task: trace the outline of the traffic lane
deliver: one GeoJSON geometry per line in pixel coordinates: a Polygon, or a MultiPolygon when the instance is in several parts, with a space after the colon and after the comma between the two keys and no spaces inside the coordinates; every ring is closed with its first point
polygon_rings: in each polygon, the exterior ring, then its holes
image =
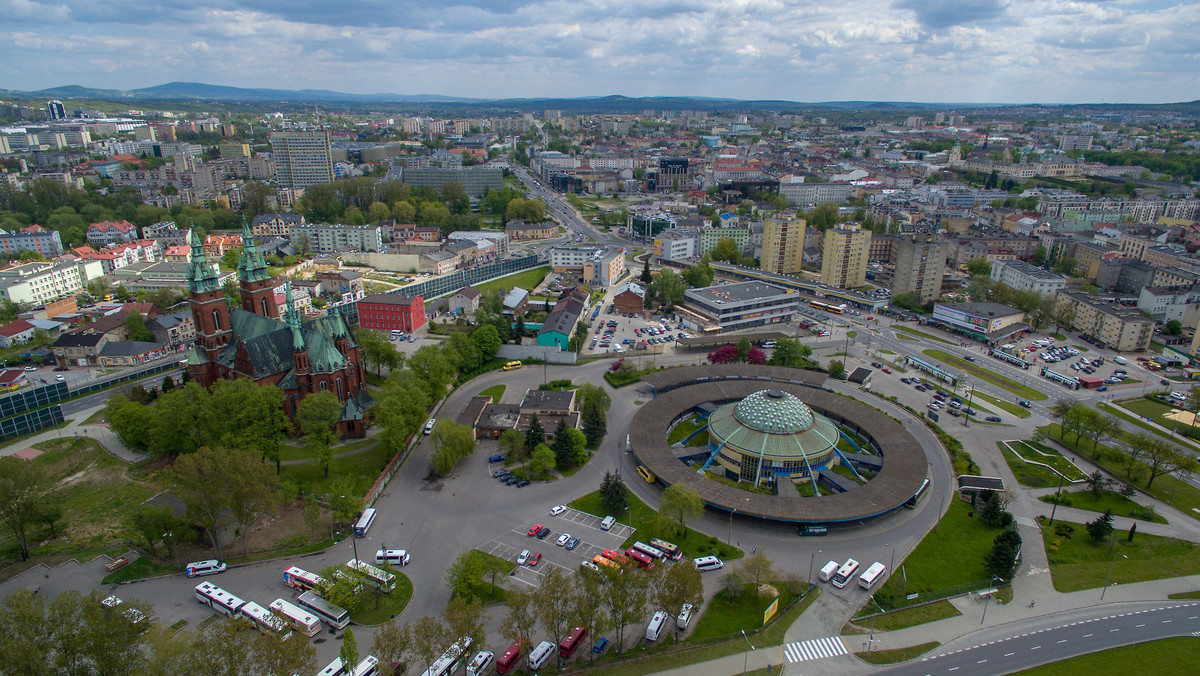
{"type": "MultiPolygon", "coordinates": [[[[117,386],[65,402],[61,404],[64,416],[70,416],[84,410],[106,405],[109,399],[123,388],[129,387],[133,383],[123,383],[117,386]]],[[[164,376],[169,375],[177,382],[181,381],[183,369],[163,372],[142,379],[136,382],[144,388],[161,385],[164,376]]]]}
{"type": "MultiPolygon", "coordinates": [[[[895,676],[948,674],[1007,673],[1106,649],[1163,638],[1190,635],[1200,626],[1200,611],[1195,604],[1131,610],[1071,622],[1056,626],[1034,628],[1037,624],[1052,621],[1052,617],[1043,617],[1025,624],[1030,631],[1014,633],[969,647],[876,672],[895,676]]],[[[998,636],[993,630],[984,630],[979,638],[998,636]]],[[[1106,606],[1095,610],[1111,612],[1114,607],[1106,606]]]]}

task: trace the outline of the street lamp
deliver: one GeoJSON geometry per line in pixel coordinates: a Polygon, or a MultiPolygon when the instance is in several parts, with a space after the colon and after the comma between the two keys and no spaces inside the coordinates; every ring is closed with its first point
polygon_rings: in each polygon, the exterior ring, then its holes
{"type": "Polygon", "coordinates": [[[1118,555],[1124,558],[1129,559],[1126,555],[1119,551],[1114,554],[1106,580],[1100,599],[1102,601],[1110,581],[1113,569],[1115,566],[1115,561],[1118,555]]]}
{"type": "MultiPolygon", "coordinates": [[[[746,642],[750,647],[751,651],[756,650],[755,646],[751,643],[749,641],[743,628],[741,631],[743,637],[746,642]]],[[[748,659],[749,651],[744,654],[744,663],[743,674],[747,674],[748,663],[748,659]]]]}
{"type": "Polygon", "coordinates": [[[729,525],[729,530],[727,536],[727,546],[731,546],[732,521],[732,519],[737,510],[735,508],[730,512],[729,525]]]}

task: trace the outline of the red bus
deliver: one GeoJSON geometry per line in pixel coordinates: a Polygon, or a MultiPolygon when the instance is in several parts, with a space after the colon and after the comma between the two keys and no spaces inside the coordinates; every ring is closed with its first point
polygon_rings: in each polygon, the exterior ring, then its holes
{"type": "Polygon", "coordinates": [[[507,674],[519,665],[523,652],[523,642],[519,641],[510,646],[496,661],[496,669],[498,674],[507,674]]]}
{"type": "Polygon", "coordinates": [[[571,630],[570,634],[561,641],[559,645],[559,654],[564,659],[569,659],[577,648],[582,642],[587,633],[585,628],[580,627],[576,627],[571,630]]]}
{"type": "Polygon", "coordinates": [[[625,553],[628,557],[632,558],[641,568],[649,570],[654,568],[653,559],[648,555],[633,548],[628,548],[625,553]]]}
{"type": "Polygon", "coordinates": [[[631,563],[630,558],[617,551],[605,549],[602,554],[605,558],[609,559],[620,565],[625,566],[631,563]]]}

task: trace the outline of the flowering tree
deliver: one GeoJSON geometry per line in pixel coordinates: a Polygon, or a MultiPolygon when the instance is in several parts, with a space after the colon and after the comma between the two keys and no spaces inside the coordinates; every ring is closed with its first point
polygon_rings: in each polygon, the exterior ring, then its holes
{"type": "Polygon", "coordinates": [[[718,348],[707,355],[708,363],[717,364],[727,364],[737,362],[737,350],[735,346],[731,344],[727,344],[718,348]]]}

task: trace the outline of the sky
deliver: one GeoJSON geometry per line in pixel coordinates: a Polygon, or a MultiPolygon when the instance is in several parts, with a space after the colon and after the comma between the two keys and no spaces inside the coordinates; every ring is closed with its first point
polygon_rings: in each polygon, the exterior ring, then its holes
{"type": "Polygon", "coordinates": [[[250,88],[325,89],[355,93],[433,94],[482,98],[525,98],[599,96],[689,96],[806,101],[876,100],[940,102],[1151,103],[1200,99],[1200,2],[1193,0],[669,0],[35,0],[0,0],[0,88],[31,90],[71,84],[129,90],[180,80],[250,88]]]}

